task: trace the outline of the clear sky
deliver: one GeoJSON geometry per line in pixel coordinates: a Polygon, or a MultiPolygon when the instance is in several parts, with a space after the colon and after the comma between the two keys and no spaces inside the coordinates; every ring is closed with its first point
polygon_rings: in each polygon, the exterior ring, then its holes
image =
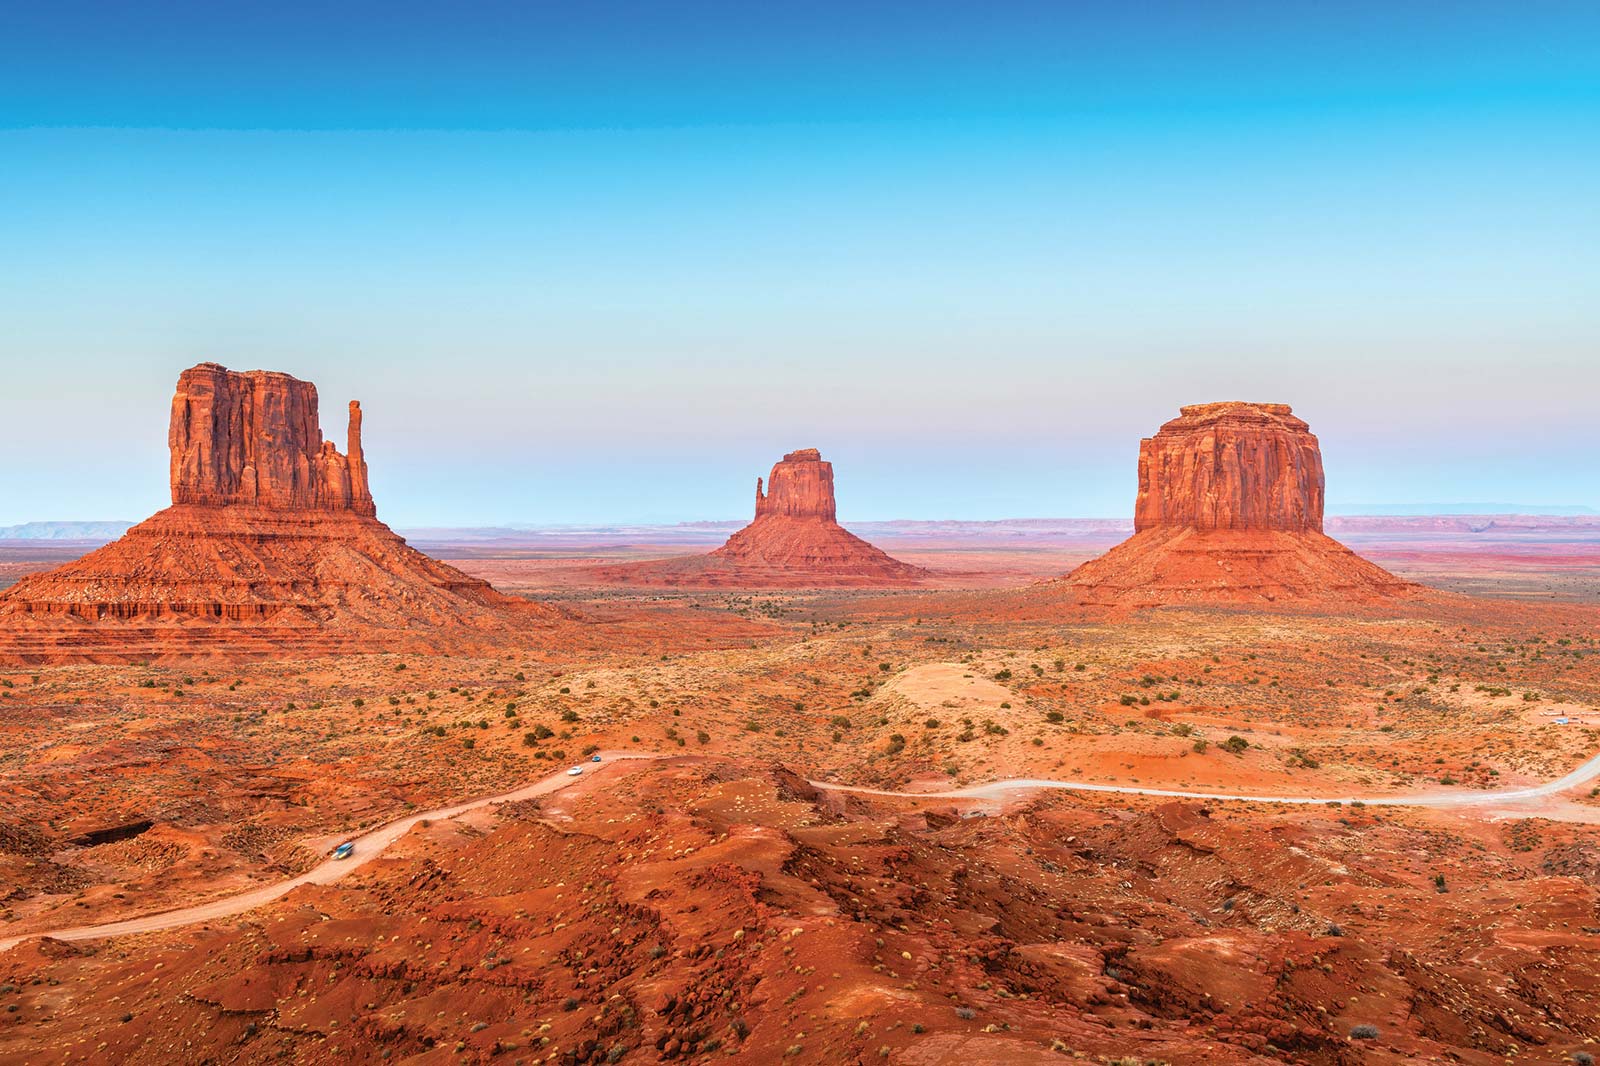
{"type": "Polygon", "coordinates": [[[0,1],[0,521],[142,517],[166,503],[166,407],[178,371],[200,360],[283,370],[318,383],[331,437],[346,398],[362,399],[379,514],[396,525],[732,519],[749,513],[754,480],[785,450],[816,445],[835,463],[845,519],[1130,514],[1137,443],[1185,403],[1237,398],[1291,403],[1323,439],[1330,507],[1436,500],[1600,505],[1600,5],[1590,3],[937,4],[96,3],[0,1]]]}

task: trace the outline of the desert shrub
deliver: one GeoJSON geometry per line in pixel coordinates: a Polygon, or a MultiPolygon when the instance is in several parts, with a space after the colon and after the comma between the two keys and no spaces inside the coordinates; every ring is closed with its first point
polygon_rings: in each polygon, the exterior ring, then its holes
{"type": "Polygon", "coordinates": [[[1249,748],[1249,742],[1240,736],[1232,735],[1222,742],[1221,746],[1226,750],[1234,754],[1240,754],[1249,748]]]}
{"type": "Polygon", "coordinates": [[[1379,1030],[1377,1026],[1369,1024],[1361,1024],[1352,1028],[1350,1035],[1352,1039],[1365,1040],[1369,1040],[1376,1039],[1379,1035],[1379,1030]]]}

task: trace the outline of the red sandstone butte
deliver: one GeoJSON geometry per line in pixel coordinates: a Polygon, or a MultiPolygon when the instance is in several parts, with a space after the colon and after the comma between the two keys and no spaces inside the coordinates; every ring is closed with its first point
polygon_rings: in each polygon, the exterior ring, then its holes
{"type": "Polygon", "coordinates": [[[172,506],[129,530],[121,539],[54,570],[24,578],[0,597],[0,659],[29,662],[112,661],[211,651],[263,654],[363,651],[470,643],[513,626],[554,621],[556,611],[497,593],[490,585],[413,549],[376,518],[362,446],[360,404],[350,403],[346,454],[321,437],[316,386],[279,372],[231,372],[213,362],[182,372],[171,407],[169,435],[172,506]]]}
{"type": "Polygon", "coordinates": [[[773,467],[765,485],[757,478],[754,520],[709,555],[593,569],[592,576],[606,583],[698,587],[857,587],[913,584],[928,576],[927,570],[901,562],[844,529],[837,521],[832,464],[822,459],[817,449],[802,449],[787,454],[773,467]]]}
{"type": "Polygon", "coordinates": [[[1154,436],[1141,441],[1134,536],[1071,572],[1063,581],[1079,603],[1141,607],[1204,602],[1343,601],[1362,603],[1421,591],[1323,535],[1324,479],[1319,442],[1288,405],[1223,402],[1185,407],[1154,436]]]}
{"type": "Polygon", "coordinates": [[[181,373],[172,403],[169,435],[171,492],[173,504],[242,504],[289,511],[347,511],[368,516],[375,515],[361,443],[361,409],[358,401],[350,401],[346,454],[341,456],[333,442],[322,440],[316,386],[282,373],[267,371],[232,372],[215,363],[203,363],[181,373]]]}

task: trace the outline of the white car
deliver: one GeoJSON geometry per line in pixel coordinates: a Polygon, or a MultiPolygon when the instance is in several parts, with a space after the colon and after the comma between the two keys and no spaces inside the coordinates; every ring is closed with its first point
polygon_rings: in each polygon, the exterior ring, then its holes
{"type": "Polygon", "coordinates": [[[567,775],[575,777],[580,776],[583,772],[583,766],[573,766],[567,771],[567,775]]]}

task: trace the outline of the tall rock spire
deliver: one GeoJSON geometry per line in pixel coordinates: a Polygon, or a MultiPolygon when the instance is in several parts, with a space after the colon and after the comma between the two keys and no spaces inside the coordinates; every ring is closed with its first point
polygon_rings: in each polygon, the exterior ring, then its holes
{"type": "Polygon", "coordinates": [[[768,490],[763,496],[759,477],[757,485],[756,518],[771,515],[816,518],[831,522],[836,520],[832,464],[821,459],[819,450],[812,448],[789,452],[772,469],[767,482],[768,490]]]}
{"type": "Polygon", "coordinates": [[[51,571],[29,575],[0,594],[0,661],[122,661],[224,647],[250,653],[314,654],[344,648],[496,646],[520,629],[553,625],[560,617],[552,609],[498,593],[485,582],[414,550],[378,520],[368,486],[359,403],[350,402],[346,454],[321,435],[315,386],[278,372],[232,372],[213,362],[182,371],[169,411],[171,506],[128,530],[121,539],[51,571]]]}
{"type": "Polygon", "coordinates": [[[316,386],[286,374],[268,371],[233,372],[215,363],[202,363],[181,373],[172,403],[169,428],[171,494],[174,503],[217,505],[239,504],[286,511],[345,510],[369,516],[376,514],[360,449],[360,404],[350,403],[349,455],[340,455],[333,443],[322,440],[316,386]]]}

